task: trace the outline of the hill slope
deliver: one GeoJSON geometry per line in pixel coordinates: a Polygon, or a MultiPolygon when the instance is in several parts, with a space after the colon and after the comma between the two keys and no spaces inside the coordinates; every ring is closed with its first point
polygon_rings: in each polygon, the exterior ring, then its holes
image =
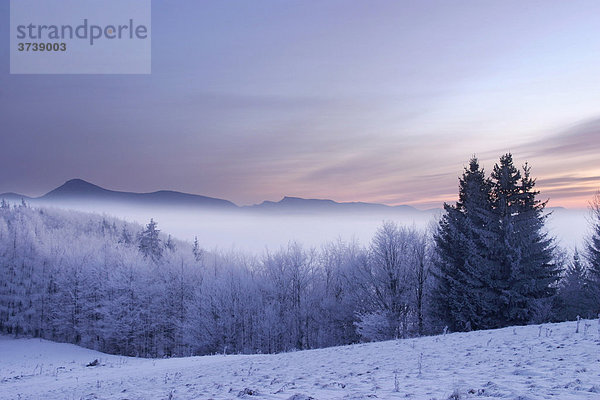
{"type": "Polygon", "coordinates": [[[357,345],[273,355],[191,357],[187,358],[154,360],[112,356],[74,346],[35,339],[10,339],[5,337],[0,340],[0,399],[185,399],[229,399],[238,397],[252,399],[336,399],[397,398],[430,399],[467,398],[488,399],[600,399],[600,341],[597,321],[582,321],[579,333],[575,333],[576,322],[511,328],[357,345]],[[99,366],[86,367],[87,363],[99,359],[99,366]]]}

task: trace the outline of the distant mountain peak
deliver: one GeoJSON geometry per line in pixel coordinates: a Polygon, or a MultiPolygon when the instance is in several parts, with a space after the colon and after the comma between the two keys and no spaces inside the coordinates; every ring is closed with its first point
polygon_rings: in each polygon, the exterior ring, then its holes
{"type": "Polygon", "coordinates": [[[74,178],[76,179],[71,179],[65,182],[62,186],[62,187],[83,188],[100,188],[100,187],[96,185],[84,180],[79,178],[74,178]]]}
{"type": "Polygon", "coordinates": [[[44,197],[67,196],[87,195],[92,194],[96,194],[100,192],[104,192],[107,190],[98,186],[86,181],[82,179],[77,178],[75,179],[71,179],[67,181],[62,185],[46,194],[44,197]]]}
{"type": "Polygon", "coordinates": [[[79,178],[75,178],[73,179],[68,180],[62,185],[89,185],[96,186],[92,184],[91,183],[79,178]]]}
{"type": "Polygon", "coordinates": [[[226,200],[168,190],[164,190],[148,193],[127,192],[110,190],[91,183],[79,178],[67,180],[64,184],[37,199],[44,201],[88,201],[143,205],[148,206],[175,206],[198,207],[225,207],[230,209],[237,208],[236,205],[226,200]]]}

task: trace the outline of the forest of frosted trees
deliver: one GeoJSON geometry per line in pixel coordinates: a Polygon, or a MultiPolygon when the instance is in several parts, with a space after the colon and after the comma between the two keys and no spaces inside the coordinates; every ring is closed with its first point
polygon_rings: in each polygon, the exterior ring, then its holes
{"type": "Polygon", "coordinates": [[[333,242],[314,250],[292,242],[286,247],[257,256],[234,252],[206,251],[199,242],[185,243],[161,233],[155,220],[142,226],[99,215],[3,203],[0,208],[0,332],[17,336],[32,336],[73,343],[110,353],[148,357],[180,356],[220,353],[271,353],[438,333],[444,330],[461,331],[597,316],[600,306],[600,197],[592,201],[593,231],[584,248],[566,255],[545,232],[545,203],[539,201],[529,166],[517,169],[510,154],[501,157],[488,178],[474,158],[466,168],[459,182],[459,201],[446,207],[436,227],[426,232],[385,221],[368,244],[333,242]]]}

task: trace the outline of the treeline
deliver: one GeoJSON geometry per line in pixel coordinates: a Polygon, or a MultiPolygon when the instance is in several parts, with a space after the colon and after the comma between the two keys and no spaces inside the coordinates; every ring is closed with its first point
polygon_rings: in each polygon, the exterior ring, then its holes
{"type": "Polygon", "coordinates": [[[232,252],[205,251],[198,242],[184,243],[161,233],[153,220],[144,227],[97,215],[1,203],[0,208],[0,332],[68,342],[111,353],[149,357],[178,356],[219,353],[271,353],[438,333],[446,329],[459,331],[596,316],[600,305],[600,197],[594,202],[594,232],[583,251],[567,258],[544,231],[545,213],[528,166],[518,171],[509,155],[503,156],[488,179],[474,158],[460,180],[459,202],[447,206],[436,228],[428,233],[386,222],[378,230],[369,244],[334,242],[309,250],[296,243],[256,256],[232,252]]]}
{"type": "Polygon", "coordinates": [[[111,353],[146,357],[180,356],[217,353],[269,353],[355,343],[363,337],[370,340],[424,333],[424,293],[428,290],[429,244],[425,234],[388,223],[381,228],[368,249],[354,243],[332,242],[319,249],[306,249],[295,243],[257,258],[239,253],[220,253],[204,251],[195,240],[193,244],[177,241],[160,233],[154,220],[144,227],[97,215],[3,203],[0,214],[0,331],[17,336],[26,335],[73,343],[111,353]],[[388,310],[391,324],[373,324],[372,317],[379,310],[388,310]]]}

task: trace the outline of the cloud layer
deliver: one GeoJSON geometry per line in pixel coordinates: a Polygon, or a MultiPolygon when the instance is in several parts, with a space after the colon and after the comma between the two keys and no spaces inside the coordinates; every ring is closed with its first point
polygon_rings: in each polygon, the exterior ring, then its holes
{"type": "MultiPolygon", "coordinates": [[[[472,154],[478,155],[489,170],[499,155],[511,150],[518,162],[530,161],[541,189],[552,205],[583,207],[600,184],[598,163],[600,84],[600,46],[599,3],[595,1],[501,2],[438,2],[428,3],[385,1],[340,2],[266,1],[261,8],[247,2],[203,2],[180,0],[173,4],[153,2],[153,73],[149,76],[9,76],[6,66],[0,74],[0,190],[38,195],[76,176],[110,188],[137,191],[171,189],[230,199],[241,205],[278,199],[285,195],[435,207],[456,197],[457,178],[472,154]]],[[[7,42],[0,42],[0,65],[9,65],[7,42]]],[[[9,3],[0,3],[0,14],[8,15],[9,3]]],[[[8,35],[8,24],[2,24],[0,35],[8,35]]]]}

